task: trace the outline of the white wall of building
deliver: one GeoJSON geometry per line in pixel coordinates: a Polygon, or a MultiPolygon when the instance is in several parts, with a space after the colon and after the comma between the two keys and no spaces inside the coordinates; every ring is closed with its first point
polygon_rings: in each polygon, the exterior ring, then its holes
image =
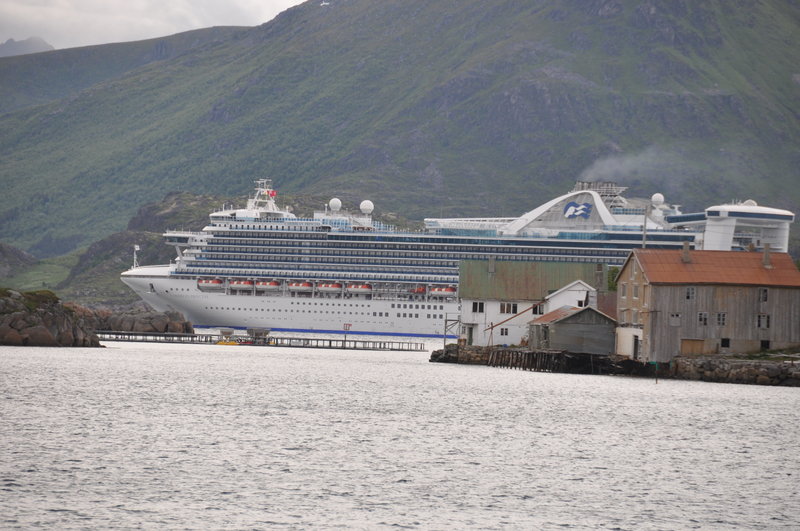
{"type": "Polygon", "coordinates": [[[636,338],[638,338],[639,346],[640,350],[637,356],[639,360],[647,361],[646,357],[641,350],[642,346],[641,340],[643,333],[642,329],[634,327],[616,327],[616,354],[632,358],[634,358],[635,342],[636,338]]]}
{"type": "Polygon", "coordinates": [[[481,301],[462,299],[461,311],[462,332],[461,337],[469,340],[471,331],[471,344],[480,346],[497,345],[519,345],[524,337],[527,337],[528,323],[534,318],[530,307],[534,304],[530,301],[481,301]]]}
{"type": "Polygon", "coordinates": [[[589,307],[597,308],[597,291],[591,286],[580,280],[572,283],[552,293],[546,297],[545,301],[541,304],[539,309],[535,310],[536,315],[543,315],[564,306],[579,307],[584,307],[588,292],[589,307]]]}
{"type": "Polygon", "coordinates": [[[462,337],[469,344],[480,346],[499,345],[519,345],[528,334],[528,325],[535,317],[564,306],[584,307],[588,297],[589,305],[596,308],[597,294],[596,290],[588,284],[580,280],[571,283],[547,296],[537,310],[531,309],[537,302],[531,301],[507,301],[462,299],[461,308],[462,337]],[[522,314],[514,317],[518,313],[522,314]]]}

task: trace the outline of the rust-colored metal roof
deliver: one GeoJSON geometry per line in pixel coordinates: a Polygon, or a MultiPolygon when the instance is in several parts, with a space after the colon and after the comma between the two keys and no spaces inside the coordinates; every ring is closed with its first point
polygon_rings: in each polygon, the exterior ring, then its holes
{"type": "Polygon", "coordinates": [[[764,253],[760,252],[680,250],[634,249],[633,258],[639,263],[650,284],[717,284],[782,287],[800,287],[800,273],[788,253],[769,253],[769,261],[772,267],[764,267],[764,253]],[[684,252],[688,252],[690,262],[684,262],[683,257],[684,252]]]}
{"type": "Polygon", "coordinates": [[[539,317],[532,321],[535,324],[549,324],[560,320],[582,310],[582,308],[580,308],[569,306],[563,306],[539,317]]]}

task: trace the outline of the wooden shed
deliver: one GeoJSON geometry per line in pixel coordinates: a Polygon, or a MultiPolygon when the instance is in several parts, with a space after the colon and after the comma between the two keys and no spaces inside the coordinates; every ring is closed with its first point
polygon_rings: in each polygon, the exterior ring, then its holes
{"type": "Polygon", "coordinates": [[[585,307],[581,308],[565,306],[544,315],[532,321],[529,327],[529,345],[535,349],[548,349],[565,350],[570,352],[607,355],[614,354],[616,321],[593,307],[585,307]]]}

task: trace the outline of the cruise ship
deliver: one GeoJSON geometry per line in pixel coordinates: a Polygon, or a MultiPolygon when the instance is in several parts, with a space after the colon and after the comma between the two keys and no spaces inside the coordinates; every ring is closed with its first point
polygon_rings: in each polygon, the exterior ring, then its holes
{"type": "Polygon", "coordinates": [[[621,264],[633,247],[680,248],[687,241],[693,248],[750,249],[769,245],[772,250],[786,252],[792,212],[759,206],[752,201],[712,207],[700,213],[684,214],[657,192],[649,199],[625,199],[625,188],[610,182],[578,182],[573,190],[515,218],[425,218],[423,231],[403,231],[372,218],[373,202],[364,200],[356,214],[343,210],[341,201],[335,198],[311,218],[302,218],[279,206],[270,179],[259,179],[245,208],[227,208],[211,213],[209,224],[199,232],[168,230],[164,235],[166,243],[176,248],[176,258],[169,265],[135,266],[121,275],[122,281],[157,311],[179,311],[198,328],[270,329],[274,331],[429,337],[455,336],[458,331],[446,331],[446,321],[456,319],[459,312],[458,271],[461,259],[486,259],[524,261],[558,261],[621,264]]]}

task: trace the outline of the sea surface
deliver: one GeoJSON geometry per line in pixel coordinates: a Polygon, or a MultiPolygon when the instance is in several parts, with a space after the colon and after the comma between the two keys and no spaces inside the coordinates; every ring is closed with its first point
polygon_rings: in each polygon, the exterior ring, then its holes
{"type": "Polygon", "coordinates": [[[606,529],[629,530],[723,529],[800,529],[800,389],[710,383],[537,373],[495,368],[428,363],[429,352],[415,353],[323,350],[238,346],[108,343],[106,349],[0,348],[0,529],[381,529],[606,529]]]}

